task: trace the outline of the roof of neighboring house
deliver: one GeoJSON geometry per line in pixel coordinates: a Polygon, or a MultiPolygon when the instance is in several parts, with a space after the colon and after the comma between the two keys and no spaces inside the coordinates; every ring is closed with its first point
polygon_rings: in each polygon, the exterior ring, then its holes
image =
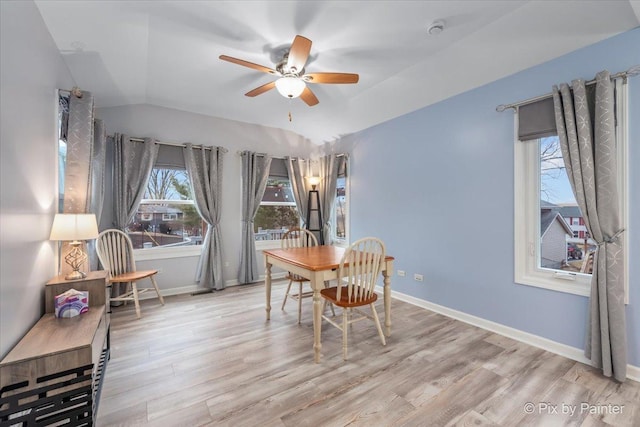
{"type": "Polygon", "coordinates": [[[540,235],[543,236],[554,221],[559,221],[565,230],[568,235],[573,236],[573,231],[564,219],[557,210],[541,210],[540,218],[541,222],[540,235]]]}
{"type": "Polygon", "coordinates": [[[545,200],[540,200],[540,208],[543,209],[551,209],[558,208],[559,206],[545,200]]]}
{"type": "Polygon", "coordinates": [[[559,209],[560,214],[565,218],[577,218],[582,217],[582,214],[580,208],[576,205],[571,205],[567,206],[560,206],[559,209]]]}

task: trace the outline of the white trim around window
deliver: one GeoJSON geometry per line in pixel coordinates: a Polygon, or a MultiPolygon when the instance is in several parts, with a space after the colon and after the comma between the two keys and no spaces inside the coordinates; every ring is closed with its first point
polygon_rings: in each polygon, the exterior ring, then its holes
{"type": "MultiPolygon", "coordinates": [[[[540,211],[540,192],[538,140],[524,141],[517,141],[518,118],[517,113],[515,117],[514,180],[514,261],[515,282],[519,284],[539,287],[556,291],[585,296],[590,296],[591,275],[540,268],[538,260],[539,256],[540,223],[539,218],[535,213],[540,211]]],[[[625,230],[629,230],[628,143],[628,109],[627,86],[619,78],[616,82],[616,135],[618,143],[618,175],[620,192],[619,197],[621,221],[625,230]]],[[[625,304],[629,304],[629,245],[628,232],[624,232],[625,304]]]]}
{"type": "Polygon", "coordinates": [[[540,211],[539,204],[540,193],[539,184],[539,163],[538,140],[515,141],[515,204],[514,208],[515,234],[514,238],[515,274],[515,282],[519,284],[533,286],[579,295],[586,296],[590,294],[591,275],[577,273],[566,273],[555,270],[545,269],[538,266],[540,230],[540,223],[539,216],[534,214],[540,211]]]}

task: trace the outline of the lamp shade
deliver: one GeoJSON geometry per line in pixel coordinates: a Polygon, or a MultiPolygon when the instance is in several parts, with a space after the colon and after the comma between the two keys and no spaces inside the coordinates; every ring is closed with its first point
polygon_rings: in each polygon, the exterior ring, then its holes
{"type": "Polygon", "coordinates": [[[315,186],[314,187],[320,183],[320,177],[316,176],[308,176],[307,178],[309,185],[315,186]]]}
{"type": "Polygon", "coordinates": [[[299,96],[304,90],[306,86],[304,81],[296,77],[286,76],[279,78],[275,83],[276,87],[278,91],[282,96],[290,98],[295,98],[299,96]]]}
{"type": "Polygon", "coordinates": [[[56,214],[54,220],[50,236],[50,240],[69,241],[73,241],[94,239],[98,237],[98,229],[95,214],[56,214]]]}

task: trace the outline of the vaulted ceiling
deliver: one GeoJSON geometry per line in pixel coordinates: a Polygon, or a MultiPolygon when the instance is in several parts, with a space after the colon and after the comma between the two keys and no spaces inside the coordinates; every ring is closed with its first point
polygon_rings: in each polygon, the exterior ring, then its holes
{"type": "Polygon", "coordinates": [[[290,130],[320,144],[399,116],[638,26],[640,21],[640,1],[562,1],[477,1],[65,1],[43,0],[35,1],[79,88],[93,91],[99,108],[132,104],[151,104],[223,118],[290,130]],[[344,72],[360,74],[359,83],[344,85],[310,85],[320,103],[311,108],[298,99],[285,99],[275,89],[251,99],[243,94],[274,79],[271,75],[217,59],[224,54],[273,68],[297,33],[313,41],[306,72],[344,72]],[[434,20],[443,20],[446,29],[438,35],[429,35],[427,29],[434,20]]]}

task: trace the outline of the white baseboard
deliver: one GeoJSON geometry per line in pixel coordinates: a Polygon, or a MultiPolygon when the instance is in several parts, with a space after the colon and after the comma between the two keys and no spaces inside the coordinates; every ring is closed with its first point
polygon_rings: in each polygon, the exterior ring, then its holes
{"type": "MultiPolygon", "coordinates": [[[[577,348],[560,343],[529,333],[472,315],[405,294],[392,290],[392,297],[411,304],[443,315],[513,339],[571,359],[591,366],[590,360],[585,357],[582,349],[577,348]]],[[[636,381],[640,381],[640,367],[632,365],[627,365],[627,378],[636,381]]],[[[375,290],[382,295],[384,289],[379,285],[375,290]]]]}
{"type": "MultiPolygon", "coordinates": [[[[203,289],[195,284],[189,284],[187,285],[165,289],[160,289],[160,292],[164,298],[164,296],[169,296],[185,294],[189,294],[203,289]]],[[[140,295],[139,299],[142,300],[146,299],[157,298],[155,292],[145,292],[140,295]]],[[[229,287],[241,285],[240,284],[237,279],[225,280],[225,287],[229,287]]],[[[277,280],[283,279],[286,275],[286,272],[272,274],[272,279],[277,280]]],[[[261,274],[260,281],[265,280],[265,276],[261,274]]]]}

